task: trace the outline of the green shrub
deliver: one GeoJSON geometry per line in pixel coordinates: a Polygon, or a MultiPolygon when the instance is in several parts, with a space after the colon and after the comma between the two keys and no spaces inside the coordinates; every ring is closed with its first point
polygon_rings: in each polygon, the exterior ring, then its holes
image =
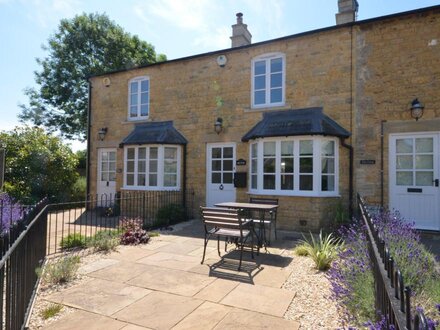
{"type": "Polygon", "coordinates": [[[55,316],[63,309],[63,306],[58,304],[53,304],[49,306],[41,311],[41,317],[45,320],[46,320],[55,316]]]}
{"type": "Polygon", "coordinates": [[[107,252],[108,251],[115,250],[116,248],[120,243],[120,235],[121,235],[120,231],[116,230],[111,230],[113,231],[100,231],[95,234],[93,238],[89,240],[88,245],[88,246],[93,248],[96,251],[103,251],[107,252]]]}
{"type": "Polygon", "coordinates": [[[169,204],[159,209],[157,214],[156,221],[154,224],[156,226],[166,226],[186,221],[186,216],[184,208],[180,205],[174,204],[169,204]]]}
{"type": "Polygon", "coordinates": [[[74,234],[70,234],[62,239],[60,243],[60,247],[63,249],[80,248],[85,248],[87,245],[87,238],[84,236],[78,233],[72,233],[74,234]]]}
{"type": "Polygon", "coordinates": [[[46,282],[52,284],[60,284],[68,282],[74,278],[79,267],[80,261],[79,256],[68,256],[49,262],[43,269],[37,268],[36,272],[38,276],[42,278],[46,282]]]}
{"type": "Polygon", "coordinates": [[[71,201],[84,201],[86,198],[86,185],[87,187],[86,177],[82,176],[79,176],[73,185],[71,189],[71,201]]]}
{"type": "Polygon", "coordinates": [[[321,230],[318,241],[310,232],[310,240],[306,240],[305,236],[300,245],[302,247],[298,249],[300,249],[302,253],[307,253],[312,259],[315,263],[316,268],[321,271],[329,269],[333,260],[336,258],[338,252],[342,245],[342,241],[339,239],[332,236],[332,234],[324,235],[324,237],[321,230]]]}
{"type": "Polygon", "coordinates": [[[299,245],[297,245],[294,249],[294,253],[298,256],[309,256],[309,250],[308,246],[307,246],[303,243],[299,245]]]}

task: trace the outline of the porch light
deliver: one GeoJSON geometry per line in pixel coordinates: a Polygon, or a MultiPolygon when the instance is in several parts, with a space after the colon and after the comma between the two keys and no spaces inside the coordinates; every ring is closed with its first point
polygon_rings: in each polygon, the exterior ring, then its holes
{"type": "Polygon", "coordinates": [[[215,132],[219,135],[223,128],[223,122],[222,118],[217,118],[217,119],[214,125],[215,132]]]}
{"type": "Polygon", "coordinates": [[[411,112],[411,116],[417,120],[422,117],[424,108],[424,105],[417,99],[419,98],[415,98],[411,103],[411,109],[410,107],[411,112]]]}
{"type": "Polygon", "coordinates": [[[98,139],[101,141],[103,141],[107,132],[108,128],[106,127],[102,127],[104,128],[100,128],[98,132],[98,139]]]}

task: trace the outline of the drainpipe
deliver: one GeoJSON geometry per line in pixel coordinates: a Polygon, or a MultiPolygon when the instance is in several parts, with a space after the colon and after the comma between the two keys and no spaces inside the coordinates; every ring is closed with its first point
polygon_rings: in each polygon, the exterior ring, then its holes
{"type": "Polygon", "coordinates": [[[187,166],[187,146],[188,145],[184,144],[183,149],[183,185],[182,189],[183,197],[183,206],[186,213],[186,186],[187,182],[186,178],[187,166]]]}
{"type": "Polygon", "coordinates": [[[386,120],[382,120],[381,123],[381,165],[380,174],[381,180],[381,207],[383,210],[384,204],[384,123],[386,123],[386,120]]]}
{"type": "Polygon", "coordinates": [[[354,192],[353,185],[353,147],[350,145],[345,143],[345,139],[341,138],[340,137],[341,145],[349,150],[349,217],[352,218],[353,214],[353,190],[354,192]]]}
{"type": "Polygon", "coordinates": [[[88,103],[87,124],[87,148],[86,175],[86,200],[89,196],[90,192],[90,147],[91,141],[90,137],[91,127],[91,92],[92,86],[90,80],[88,80],[88,103]]]}

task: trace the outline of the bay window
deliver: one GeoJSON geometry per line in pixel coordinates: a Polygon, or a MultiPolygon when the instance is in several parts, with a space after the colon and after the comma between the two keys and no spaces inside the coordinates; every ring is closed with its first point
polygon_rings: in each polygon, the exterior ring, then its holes
{"type": "Polygon", "coordinates": [[[336,196],[338,192],[338,142],[336,138],[301,136],[302,137],[256,139],[250,146],[250,192],[257,194],[268,194],[302,196],[336,196]]]}
{"type": "Polygon", "coordinates": [[[142,146],[126,146],[124,152],[124,158],[125,162],[124,171],[124,187],[128,189],[151,190],[178,190],[180,186],[180,146],[168,145],[144,145],[142,146]]]}

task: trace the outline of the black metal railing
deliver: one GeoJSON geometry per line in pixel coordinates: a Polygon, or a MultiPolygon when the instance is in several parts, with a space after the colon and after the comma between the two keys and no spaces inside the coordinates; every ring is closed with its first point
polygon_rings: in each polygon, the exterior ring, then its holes
{"type": "Polygon", "coordinates": [[[392,324],[395,329],[417,329],[428,330],[426,317],[422,311],[416,310],[413,320],[411,316],[411,287],[405,286],[403,277],[400,270],[396,266],[385,242],[380,236],[378,231],[372,220],[372,217],[364,201],[358,193],[357,198],[358,210],[366,226],[370,256],[372,264],[375,286],[375,299],[376,309],[382,317],[386,317],[386,322],[388,330],[392,324]]]}
{"type": "Polygon", "coordinates": [[[168,224],[159,217],[159,213],[166,214],[168,207],[170,215],[173,215],[173,209],[183,213],[183,218],[190,219],[194,217],[194,191],[191,189],[187,189],[185,197],[181,191],[123,191],[113,195],[89,196],[86,201],[54,204],[50,204],[48,210],[48,229],[47,238],[48,254],[52,254],[61,252],[60,242],[68,236],[75,234],[81,239],[86,239],[92,237],[99,231],[105,230],[110,231],[118,228],[121,219],[126,218],[141,218],[145,228],[152,228],[165,226],[168,224]]]}
{"type": "Polygon", "coordinates": [[[35,269],[41,265],[46,255],[46,239],[47,201],[44,200],[28,210],[23,214],[23,218],[10,228],[9,232],[3,232],[2,240],[2,254],[0,262],[0,321],[3,329],[11,330],[22,329],[29,313],[38,282],[38,278],[35,269]]]}

